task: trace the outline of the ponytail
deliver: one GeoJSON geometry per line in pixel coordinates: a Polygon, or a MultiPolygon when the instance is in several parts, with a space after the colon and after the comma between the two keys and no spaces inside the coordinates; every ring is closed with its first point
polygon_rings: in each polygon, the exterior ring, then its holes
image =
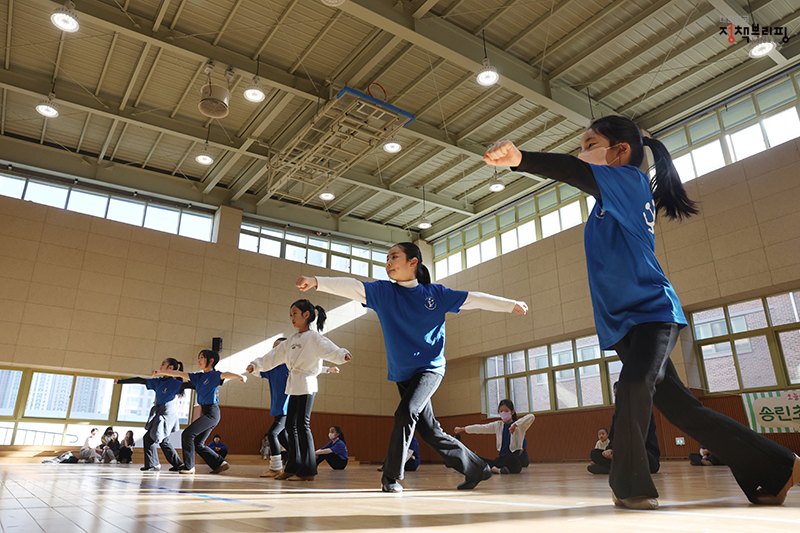
{"type": "Polygon", "coordinates": [[[643,138],[640,130],[632,120],[621,116],[610,115],[594,120],[589,128],[607,138],[612,146],[623,143],[628,144],[631,150],[630,165],[640,167],[644,159],[644,146],[650,147],[655,160],[655,175],[650,180],[650,186],[657,211],[662,211],[668,218],[681,220],[698,213],[697,204],[688,197],[667,148],[658,140],[647,137],[643,138]]]}
{"type": "Polygon", "coordinates": [[[427,285],[431,283],[430,273],[426,266],[423,263],[421,252],[418,246],[409,242],[404,242],[394,245],[401,248],[409,261],[416,258],[418,262],[416,268],[416,278],[419,283],[423,285],[427,285]]]}
{"type": "Polygon", "coordinates": [[[498,409],[500,408],[499,407],[506,406],[512,413],[512,420],[515,422],[518,418],[512,401],[508,399],[504,399],[499,402],[499,404],[498,409]]]}
{"type": "Polygon", "coordinates": [[[657,209],[662,211],[668,218],[681,220],[692,215],[698,214],[697,204],[688,197],[667,148],[657,139],[646,137],[643,140],[643,144],[651,149],[655,160],[655,174],[650,180],[650,185],[657,209]]]}
{"type": "Polygon", "coordinates": [[[327,318],[326,312],[322,307],[318,305],[314,307],[317,313],[317,317],[316,320],[317,328],[320,333],[323,331],[324,325],[327,318]]]}
{"type": "Polygon", "coordinates": [[[308,312],[309,316],[307,324],[309,324],[316,319],[317,328],[320,333],[323,331],[325,320],[326,322],[327,316],[325,310],[320,306],[314,306],[308,299],[302,299],[293,303],[290,307],[295,307],[302,313],[308,312]]]}
{"type": "Polygon", "coordinates": [[[339,426],[332,426],[333,429],[337,432],[339,436],[338,437],[339,440],[346,444],[345,437],[344,433],[343,432],[339,426]]]}
{"type": "MultiPolygon", "coordinates": [[[[174,358],[166,358],[167,364],[177,371],[182,372],[184,371],[184,367],[182,362],[174,358]]],[[[178,397],[183,398],[185,393],[183,389],[177,394],[178,397]]]]}

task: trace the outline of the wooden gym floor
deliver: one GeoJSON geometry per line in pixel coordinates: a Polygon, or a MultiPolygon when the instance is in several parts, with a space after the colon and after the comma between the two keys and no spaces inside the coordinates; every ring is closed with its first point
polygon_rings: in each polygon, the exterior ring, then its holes
{"type": "Polygon", "coordinates": [[[334,531],[363,533],[403,528],[409,531],[450,532],[548,531],[610,533],[634,531],[751,532],[797,531],[800,526],[800,486],[791,490],[783,507],[765,507],[750,505],[737,487],[727,467],[693,467],[684,462],[667,461],[655,477],[661,494],[661,508],[655,511],[618,510],[612,505],[606,476],[593,476],[586,471],[587,463],[533,464],[519,475],[495,476],[472,491],[454,490],[463,477],[440,465],[422,465],[417,472],[409,472],[404,480],[405,492],[398,495],[380,493],[377,465],[349,465],[345,471],[332,471],[323,464],[315,482],[284,482],[258,478],[267,466],[235,465],[222,475],[208,475],[206,465],[198,466],[198,475],[185,476],[167,472],[141,473],[138,465],[46,464],[0,464],[0,527],[3,532],[175,532],[334,531]]]}

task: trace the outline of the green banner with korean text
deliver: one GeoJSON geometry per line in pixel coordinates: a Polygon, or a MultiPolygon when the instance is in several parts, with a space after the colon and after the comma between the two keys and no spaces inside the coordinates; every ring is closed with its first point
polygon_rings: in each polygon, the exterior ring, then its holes
{"type": "Polygon", "coordinates": [[[751,429],[760,433],[795,433],[800,432],[800,390],[790,390],[788,391],[773,391],[741,394],[749,423],[751,429]]]}

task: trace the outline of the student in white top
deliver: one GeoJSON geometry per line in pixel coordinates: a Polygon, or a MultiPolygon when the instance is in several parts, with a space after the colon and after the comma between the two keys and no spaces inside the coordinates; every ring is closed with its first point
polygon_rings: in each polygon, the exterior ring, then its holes
{"type": "Polygon", "coordinates": [[[299,330],[263,356],[251,362],[246,371],[252,373],[269,370],[285,363],[289,371],[285,391],[289,398],[286,425],[288,440],[288,460],[283,472],[273,479],[295,481],[312,481],[317,473],[317,467],[314,443],[310,427],[310,417],[315,396],[318,389],[317,377],[323,370],[322,359],[341,365],[352,358],[348,350],[339,347],[319,333],[310,330],[310,324],[316,320],[317,328],[320,333],[323,329],[326,316],[323,308],[303,299],[293,303],[290,309],[291,324],[299,330]]]}
{"type": "Polygon", "coordinates": [[[97,428],[92,428],[90,435],[86,439],[80,451],[81,461],[89,463],[99,462],[100,456],[97,449],[101,444],[101,441],[97,434],[98,430],[97,428]]]}
{"type": "Polygon", "coordinates": [[[598,441],[597,441],[594,449],[602,450],[604,451],[607,447],[609,443],[609,439],[608,438],[609,434],[607,428],[600,428],[598,431],[598,441]]]}
{"type": "Polygon", "coordinates": [[[482,434],[496,434],[496,444],[499,455],[494,459],[483,459],[491,468],[492,472],[496,474],[519,474],[522,468],[528,466],[529,460],[527,455],[525,434],[527,430],[535,420],[535,416],[531,413],[518,420],[512,400],[504,399],[499,403],[498,412],[501,420],[496,421],[485,424],[478,424],[455,428],[455,433],[482,434]]]}
{"type": "Polygon", "coordinates": [[[389,379],[397,383],[401,401],[395,413],[395,421],[383,467],[381,483],[383,492],[400,492],[404,489],[397,481],[403,478],[407,452],[416,428],[422,439],[438,453],[448,465],[465,475],[466,480],[456,488],[463,490],[473,489],[478,483],[491,477],[491,471],[484,461],[457,440],[443,431],[432,410],[431,399],[445,374],[445,313],[473,309],[522,314],[528,311],[525,303],[480,293],[453,290],[431,282],[429,271],[422,263],[421,251],[414,243],[398,243],[390,249],[387,257],[386,272],[391,281],[362,282],[351,278],[300,277],[295,285],[305,292],[311,288],[352,299],[375,311],[380,321],[386,347],[389,379]]]}

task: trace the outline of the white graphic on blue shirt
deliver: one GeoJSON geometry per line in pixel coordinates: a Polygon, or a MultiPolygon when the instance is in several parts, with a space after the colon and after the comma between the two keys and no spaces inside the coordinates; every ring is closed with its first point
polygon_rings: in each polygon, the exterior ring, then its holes
{"type": "Polygon", "coordinates": [[[436,303],[433,297],[432,296],[428,296],[425,300],[425,307],[429,310],[434,310],[436,307],[436,303]]]}
{"type": "Polygon", "coordinates": [[[655,234],[655,218],[656,212],[654,202],[648,202],[644,205],[646,210],[643,215],[648,227],[648,231],[653,234],[655,234]],[[650,218],[648,218],[648,213],[650,214],[650,218]]]}

